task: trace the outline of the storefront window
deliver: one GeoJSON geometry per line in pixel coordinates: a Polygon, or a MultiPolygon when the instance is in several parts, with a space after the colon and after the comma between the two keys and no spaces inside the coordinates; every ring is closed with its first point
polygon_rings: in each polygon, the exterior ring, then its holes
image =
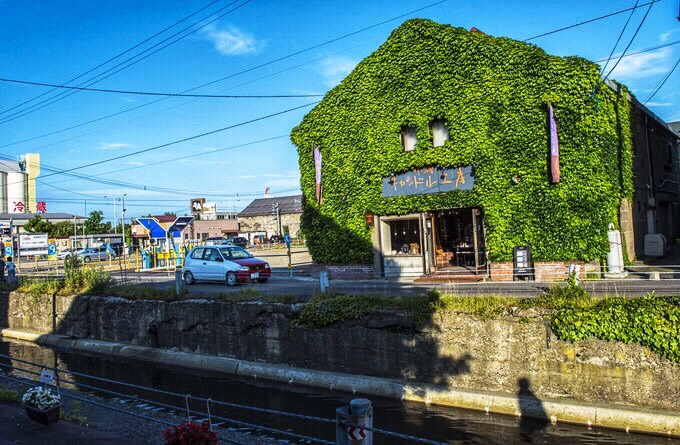
{"type": "Polygon", "coordinates": [[[398,220],[386,221],[383,233],[386,250],[385,254],[390,255],[421,255],[420,238],[420,227],[418,219],[408,219],[406,220],[398,220]]]}

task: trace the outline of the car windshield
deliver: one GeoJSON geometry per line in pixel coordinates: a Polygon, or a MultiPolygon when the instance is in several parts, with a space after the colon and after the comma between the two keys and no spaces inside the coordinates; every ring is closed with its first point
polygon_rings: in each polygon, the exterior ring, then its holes
{"type": "Polygon", "coordinates": [[[220,248],[220,252],[221,252],[225,259],[229,260],[240,259],[245,259],[254,257],[250,253],[241,248],[233,246],[225,247],[220,248]]]}

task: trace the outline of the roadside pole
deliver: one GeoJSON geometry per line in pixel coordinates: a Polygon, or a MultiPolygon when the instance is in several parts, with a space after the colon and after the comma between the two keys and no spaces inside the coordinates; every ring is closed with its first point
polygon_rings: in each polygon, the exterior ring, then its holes
{"type": "Polygon", "coordinates": [[[372,431],[369,429],[373,427],[373,408],[370,400],[363,398],[353,399],[348,406],[342,406],[336,410],[336,445],[373,445],[372,431]],[[368,427],[368,429],[363,428],[368,427]]]}

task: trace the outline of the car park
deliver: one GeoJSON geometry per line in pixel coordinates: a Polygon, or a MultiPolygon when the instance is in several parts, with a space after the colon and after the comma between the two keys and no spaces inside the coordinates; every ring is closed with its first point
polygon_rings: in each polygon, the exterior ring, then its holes
{"type": "Polygon", "coordinates": [[[225,281],[230,287],[239,283],[256,281],[262,283],[266,282],[271,276],[271,269],[267,262],[255,257],[244,249],[233,245],[219,245],[217,246],[203,246],[195,247],[184,260],[183,273],[184,282],[189,286],[197,281],[225,281]]]}
{"type": "Polygon", "coordinates": [[[244,237],[229,237],[224,244],[228,244],[238,246],[243,248],[247,248],[249,244],[248,240],[244,237]]]}
{"type": "Polygon", "coordinates": [[[109,249],[105,246],[96,247],[88,248],[82,251],[77,252],[76,256],[84,262],[89,263],[93,261],[100,261],[109,259],[115,259],[116,256],[111,249],[109,249]]]}

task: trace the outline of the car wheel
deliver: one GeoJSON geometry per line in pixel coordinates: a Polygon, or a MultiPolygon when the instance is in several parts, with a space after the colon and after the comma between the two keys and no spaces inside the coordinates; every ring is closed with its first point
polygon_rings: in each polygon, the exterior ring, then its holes
{"type": "Polygon", "coordinates": [[[183,276],[185,284],[190,285],[194,284],[195,282],[195,280],[193,274],[189,271],[185,271],[183,276]]]}
{"type": "Polygon", "coordinates": [[[268,278],[259,278],[258,281],[260,283],[266,283],[268,280],[268,278]]]}
{"type": "Polygon", "coordinates": [[[85,257],[84,257],[83,261],[86,263],[90,263],[91,261],[91,257],[87,256],[85,257]]]}
{"type": "Polygon", "coordinates": [[[228,286],[235,286],[237,282],[237,280],[236,275],[232,272],[228,272],[226,275],[226,282],[228,286]]]}

